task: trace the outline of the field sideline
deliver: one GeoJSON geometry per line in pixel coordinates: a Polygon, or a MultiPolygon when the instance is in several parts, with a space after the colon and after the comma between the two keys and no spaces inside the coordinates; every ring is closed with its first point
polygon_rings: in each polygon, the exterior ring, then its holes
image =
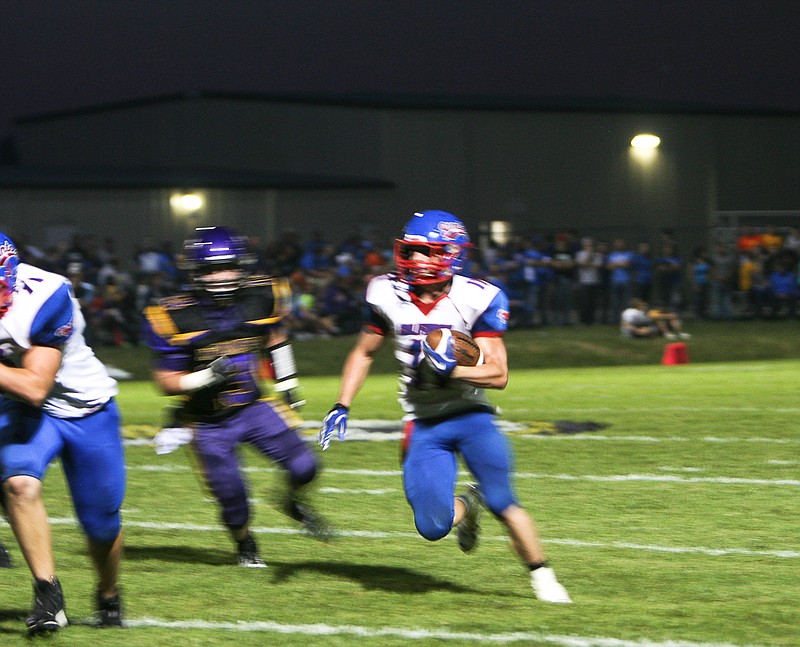
{"type": "MultiPolygon", "coordinates": [[[[369,434],[386,442],[336,441],[322,457],[325,467],[314,500],[339,532],[328,545],[308,538],[276,509],[283,487],[281,473],[253,454],[245,452],[255,514],[254,523],[269,568],[262,571],[236,568],[231,543],[217,521],[216,506],[205,498],[185,448],[161,457],[143,440],[159,425],[165,400],[145,381],[122,382],[119,399],[128,435],[129,486],[125,506],[127,546],[123,580],[128,628],[99,632],[90,626],[92,576],[57,464],[48,475],[46,497],[53,523],[58,563],[72,625],[53,639],[59,645],[84,645],[93,640],[110,645],[368,645],[501,644],[624,647],[798,646],[800,541],[800,440],[795,427],[800,409],[796,396],[800,362],[787,360],[535,370],[515,369],[508,390],[494,394],[517,454],[516,485],[521,500],[537,519],[546,549],[576,603],[567,607],[536,602],[497,522],[485,515],[483,540],[474,555],[461,555],[451,538],[430,544],[417,536],[402,492],[395,435],[369,434]],[[603,422],[602,430],[573,434],[541,433],[544,422],[603,422]]],[[[30,606],[29,577],[7,526],[0,528],[0,538],[10,546],[16,568],[0,572],[0,631],[2,644],[24,644],[21,618],[30,606]]],[[[381,373],[370,379],[352,411],[355,419],[397,420],[395,375],[381,373]]],[[[309,436],[336,396],[337,378],[311,375],[302,379],[309,403],[303,413],[309,436]]]]}

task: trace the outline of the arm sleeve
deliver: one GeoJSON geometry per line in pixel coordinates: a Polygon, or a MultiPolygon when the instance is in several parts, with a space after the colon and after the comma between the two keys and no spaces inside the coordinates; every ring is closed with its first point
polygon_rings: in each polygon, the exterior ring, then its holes
{"type": "Polygon", "coordinates": [[[42,305],[33,320],[31,327],[31,343],[35,345],[62,348],[74,331],[73,303],[69,286],[64,284],[55,291],[42,305]]]}
{"type": "Polygon", "coordinates": [[[178,347],[172,346],[165,337],[156,332],[152,318],[156,314],[162,314],[158,306],[151,306],[145,310],[145,315],[142,326],[143,338],[153,353],[153,360],[152,365],[154,369],[174,371],[193,371],[193,359],[191,353],[178,347]]]}
{"type": "Polygon", "coordinates": [[[509,303],[508,298],[502,290],[499,290],[482,314],[478,318],[472,328],[472,333],[474,337],[487,336],[500,336],[504,334],[507,329],[509,316],[509,303]]]}

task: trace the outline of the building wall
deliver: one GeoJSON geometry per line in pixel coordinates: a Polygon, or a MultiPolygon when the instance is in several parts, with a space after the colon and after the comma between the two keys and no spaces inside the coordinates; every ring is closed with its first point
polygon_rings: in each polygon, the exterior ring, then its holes
{"type": "Polygon", "coordinates": [[[0,226],[45,240],[64,231],[64,223],[82,232],[119,237],[125,253],[146,235],[180,242],[194,224],[227,223],[269,240],[288,228],[305,237],[315,231],[336,242],[353,233],[368,233],[388,241],[395,236],[410,213],[423,208],[445,208],[461,216],[475,234],[481,223],[497,219],[510,221],[517,232],[527,235],[570,229],[589,235],[656,241],[661,227],[673,228],[684,251],[706,242],[716,210],[798,210],[800,206],[800,117],[715,115],[644,115],[609,113],[373,108],[212,99],[195,99],[38,121],[22,125],[17,134],[23,164],[44,165],[181,168],[191,166],[383,179],[394,184],[392,189],[208,189],[206,209],[191,220],[173,217],[168,206],[169,189],[113,190],[58,190],[0,189],[0,226]],[[663,143],[649,166],[632,158],[629,140],[642,130],[659,134],[663,143]]]}

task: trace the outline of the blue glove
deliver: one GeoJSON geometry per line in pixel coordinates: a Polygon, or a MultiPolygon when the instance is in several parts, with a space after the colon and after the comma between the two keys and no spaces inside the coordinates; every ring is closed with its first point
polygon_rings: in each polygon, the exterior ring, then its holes
{"type": "Polygon", "coordinates": [[[449,329],[442,329],[442,337],[435,350],[425,339],[422,344],[422,349],[426,359],[434,371],[440,376],[445,377],[449,377],[457,364],[454,354],[454,341],[451,333],[449,329]]]}
{"type": "Polygon", "coordinates": [[[319,444],[324,452],[328,447],[333,433],[336,430],[339,440],[345,439],[349,412],[349,408],[337,402],[324,418],[320,432],[319,439],[319,444]]]}

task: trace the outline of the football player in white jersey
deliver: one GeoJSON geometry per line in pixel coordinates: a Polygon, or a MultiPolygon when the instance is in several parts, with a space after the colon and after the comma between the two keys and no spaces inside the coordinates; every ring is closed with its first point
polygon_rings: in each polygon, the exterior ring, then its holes
{"type": "Polygon", "coordinates": [[[518,502],[511,483],[512,459],[510,445],[494,423],[494,410],[483,389],[504,389],[508,379],[507,353],[502,337],[508,325],[508,299],[500,289],[486,282],[459,274],[471,243],[463,223],[451,213],[433,210],[415,213],[405,227],[402,238],[395,241],[396,272],[376,277],[369,282],[366,298],[373,314],[344,363],[338,399],[323,421],[319,445],[326,450],[334,433],[344,439],[350,406],[368,374],[375,353],[389,335],[394,336],[395,354],[401,366],[401,404],[405,412],[403,478],[406,497],[412,508],[417,531],[431,542],[443,538],[456,526],[459,546],[465,553],[473,550],[478,540],[480,504],[485,505],[508,529],[514,550],[530,571],[533,590],[540,601],[570,604],[571,599],[546,561],[533,520],[518,502]],[[432,348],[424,339],[434,329],[458,331],[472,335],[482,351],[483,361],[477,366],[458,366],[449,343],[432,348]],[[459,454],[478,484],[468,485],[465,492],[455,497],[459,454]]]}
{"type": "Polygon", "coordinates": [[[82,338],[85,323],[67,278],[20,262],[15,245],[5,234],[0,233],[0,477],[7,516],[33,577],[34,603],[26,622],[30,634],[55,631],[67,625],[63,594],[56,574],[49,523],[42,496],[42,481],[50,462],[58,455],[73,499],[74,510],[88,539],[90,555],[98,574],[96,600],[100,626],[119,626],[123,623],[117,582],[123,541],[120,511],[125,489],[125,464],[120,429],[120,415],[114,399],[118,386],[82,338]]]}

